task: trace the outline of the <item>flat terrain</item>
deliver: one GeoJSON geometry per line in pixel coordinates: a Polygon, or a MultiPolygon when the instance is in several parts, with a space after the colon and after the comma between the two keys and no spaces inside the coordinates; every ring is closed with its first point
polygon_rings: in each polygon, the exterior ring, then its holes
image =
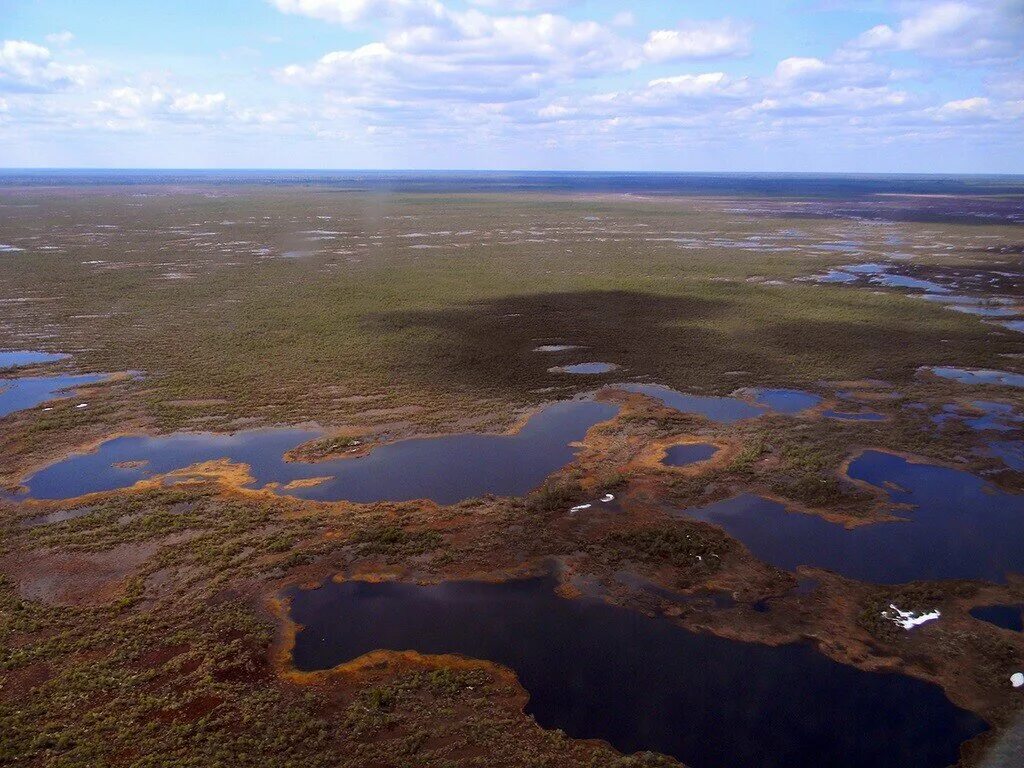
{"type": "MultiPolygon", "coordinates": [[[[983,718],[993,728],[963,747],[963,765],[980,765],[1008,731],[1024,700],[1008,683],[1009,672],[1024,668],[1024,637],[970,617],[975,605],[1024,602],[1024,579],[869,584],[817,569],[787,572],[758,560],[743,544],[713,525],[669,514],[748,491],[852,529],[898,516],[883,488],[849,479],[846,466],[862,449],[877,449],[985,476],[995,493],[1021,494],[1024,472],[986,449],[992,437],[942,413],[979,416],[978,399],[1022,410],[1022,389],[1004,385],[972,387],[921,370],[943,365],[1024,373],[1024,334],[871,276],[836,284],[815,279],[843,266],[885,261],[890,273],[1016,308],[1024,299],[1024,201],[1009,194],[962,198],[679,196],[605,191],[471,192],[348,190],[325,185],[232,184],[0,186],[0,348],[70,353],[69,359],[4,372],[7,377],[100,372],[122,375],[0,419],[0,608],[0,763],[37,766],[459,766],[674,766],[668,756],[619,754],[609,745],[543,729],[522,711],[528,695],[507,669],[475,660],[383,653],[322,673],[292,669],[286,589],[334,578],[401,579],[506,578],[558,569],[566,597],[594,584],[606,600],[723,637],[775,645],[809,639],[826,657],[861,669],[895,671],[937,684],[954,704],[983,718]],[[213,462],[177,479],[68,501],[27,501],[17,488],[37,469],[116,435],[314,426],[327,436],[300,449],[296,458],[323,459],[419,435],[512,431],[543,404],[589,393],[620,408],[617,417],[591,428],[574,461],[525,497],[471,499],[457,504],[312,502],[253,487],[245,467],[213,462]],[[794,388],[821,398],[808,410],[723,424],[612,385],[651,382],[692,394],[750,399],[744,388],[794,388]],[[676,470],[659,463],[667,446],[697,440],[720,447],[712,460],[676,470]],[[943,618],[908,632],[879,616],[891,603],[918,612],[941,606],[943,618]],[[548,369],[583,362],[613,362],[612,373],[576,376],[548,369]],[[732,605],[680,604],[665,595],[731,594],[732,605]],[[569,510],[609,492],[616,508],[580,515],[569,510]],[[878,414],[875,422],[827,418],[829,411],[878,414]],[[541,345],[572,345],[561,352],[534,351],[541,345]]],[[[1000,439],[1022,439],[1015,422],[1000,439]]]]}

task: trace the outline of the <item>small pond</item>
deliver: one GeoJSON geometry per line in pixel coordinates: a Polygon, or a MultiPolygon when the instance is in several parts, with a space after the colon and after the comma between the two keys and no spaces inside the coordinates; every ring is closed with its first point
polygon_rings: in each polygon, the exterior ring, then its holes
{"type": "Polygon", "coordinates": [[[769,407],[772,411],[789,415],[793,415],[817,406],[823,401],[820,396],[800,390],[788,389],[754,388],[750,390],[756,403],[769,407]]]}
{"type": "Polygon", "coordinates": [[[712,444],[702,443],[677,444],[668,448],[661,463],[666,466],[681,467],[708,460],[718,452],[718,448],[712,444]]]}
{"type": "Polygon", "coordinates": [[[1024,620],[1021,615],[1024,611],[1024,605],[1019,604],[1015,605],[997,605],[981,606],[970,609],[969,613],[973,617],[1011,631],[1024,632],[1024,620]]]}
{"type": "Polygon", "coordinates": [[[748,547],[757,558],[790,571],[801,565],[825,568],[851,578],[878,583],[902,583],[915,580],[958,579],[1004,580],[1006,572],[1024,573],[1024,496],[1005,493],[967,472],[933,465],[912,463],[896,455],[868,450],[850,464],[850,476],[887,489],[892,502],[916,505],[911,509],[894,512],[906,520],[863,525],[850,530],[814,515],[787,511],[782,504],[748,493],[703,507],[684,510],[678,514],[718,525],[748,547]]]}
{"type": "Polygon", "coordinates": [[[325,669],[379,649],[459,654],[502,664],[514,670],[530,697],[526,709],[546,729],[560,728],[573,738],[602,738],[626,754],[648,749],[672,755],[693,768],[736,766],[757,768],[938,768],[956,761],[959,743],[985,730],[984,722],[950,703],[938,687],[903,675],[864,672],[829,660],[807,644],[772,647],[690,632],[663,617],[651,617],[589,597],[571,600],[555,595],[556,580],[550,576],[499,583],[452,582],[429,586],[400,583],[332,582],[313,590],[290,589],[291,616],[301,627],[294,646],[294,664],[301,670],[325,669]]]}
{"type": "Polygon", "coordinates": [[[71,355],[36,351],[25,351],[16,350],[12,351],[0,351],[0,369],[12,368],[30,365],[49,363],[69,358],[71,355]]]}
{"type": "Polygon", "coordinates": [[[108,374],[83,374],[79,375],[65,375],[0,379],[0,418],[21,410],[34,407],[49,400],[72,395],[75,387],[98,383],[109,378],[108,374]]]}
{"type": "Polygon", "coordinates": [[[971,369],[943,366],[925,367],[919,370],[930,372],[940,377],[954,380],[964,384],[983,384],[998,385],[1024,388],[1024,375],[1005,371],[985,369],[971,369]]]}
{"type": "Polygon", "coordinates": [[[616,415],[618,406],[586,400],[575,400],[551,404],[534,415],[518,433],[507,435],[465,434],[405,440],[380,446],[361,458],[340,458],[314,463],[284,461],[283,454],[320,435],[318,431],[295,429],[252,430],[233,434],[181,433],[155,437],[133,436],[116,438],[102,444],[92,453],[74,455],[43,469],[24,481],[31,499],[65,499],[92,492],[128,487],[147,477],[178,470],[199,462],[221,459],[248,464],[257,488],[271,482],[283,484],[324,477],[320,484],[284,491],[291,495],[320,500],[347,500],[355,502],[398,501],[426,498],[445,505],[485,494],[520,495],[539,485],[549,475],[573,460],[576,450],[570,443],[581,440],[591,427],[616,415]],[[146,462],[140,467],[126,462],[146,462]]]}
{"type": "Polygon", "coordinates": [[[703,396],[684,393],[661,385],[628,383],[614,385],[617,389],[646,395],[658,400],[667,406],[681,412],[699,414],[713,421],[729,424],[743,419],[759,417],[768,411],[767,407],[757,405],[738,397],[703,396]]]}

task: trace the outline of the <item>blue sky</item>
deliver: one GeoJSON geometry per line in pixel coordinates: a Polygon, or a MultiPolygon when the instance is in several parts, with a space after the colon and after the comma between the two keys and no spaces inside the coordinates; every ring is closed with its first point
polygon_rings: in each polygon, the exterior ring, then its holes
{"type": "Polygon", "coordinates": [[[747,0],[743,2],[624,2],[557,0],[103,0],[0,0],[0,166],[167,167],[449,168],[730,171],[1024,172],[1024,0],[747,0]]]}

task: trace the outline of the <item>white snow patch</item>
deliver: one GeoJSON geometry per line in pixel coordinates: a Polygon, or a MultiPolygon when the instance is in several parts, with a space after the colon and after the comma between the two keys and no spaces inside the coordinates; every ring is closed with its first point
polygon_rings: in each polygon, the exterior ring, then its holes
{"type": "Polygon", "coordinates": [[[1024,687],[1024,673],[1020,672],[1015,672],[1010,678],[1011,685],[1016,688],[1024,687]]]}
{"type": "Polygon", "coordinates": [[[906,630],[910,630],[914,627],[939,618],[941,614],[939,610],[933,610],[929,612],[921,613],[916,613],[912,611],[904,611],[900,609],[894,604],[890,604],[890,610],[881,612],[882,617],[891,621],[902,627],[906,630]]]}
{"type": "Polygon", "coordinates": [[[573,513],[591,508],[593,504],[587,503],[572,507],[569,511],[573,513]]]}
{"type": "Polygon", "coordinates": [[[600,502],[607,503],[613,501],[615,497],[612,493],[607,493],[601,497],[600,502]]]}

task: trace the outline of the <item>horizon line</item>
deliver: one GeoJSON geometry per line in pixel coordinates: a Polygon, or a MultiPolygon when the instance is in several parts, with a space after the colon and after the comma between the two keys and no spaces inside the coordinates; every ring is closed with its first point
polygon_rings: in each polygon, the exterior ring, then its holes
{"type": "Polygon", "coordinates": [[[620,169],[567,169],[461,168],[311,167],[292,167],[226,166],[222,167],[182,166],[0,166],[0,174],[20,173],[73,172],[178,172],[203,173],[232,172],[351,173],[373,173],[502,174],[650,175],[655,176],[709,175],[722,176],[845,176],[858,177],[979,177],[1024,179],[1024,172],[998,172],[976,171],[947,172],[903,171],[816,171],[790,170],[780,171],[750,170],[664,170],[620,169]]]}

